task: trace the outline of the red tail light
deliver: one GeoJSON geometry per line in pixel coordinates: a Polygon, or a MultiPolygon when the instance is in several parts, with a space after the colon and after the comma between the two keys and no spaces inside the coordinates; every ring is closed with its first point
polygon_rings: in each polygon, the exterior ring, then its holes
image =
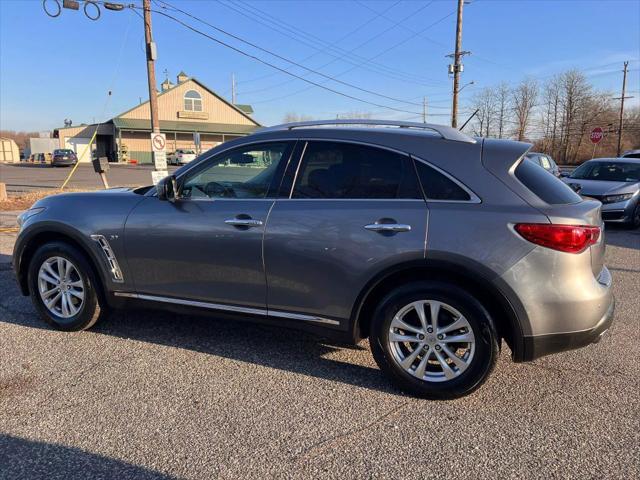
{"type": "Polygon", "coordinates": [[[514,228],[522,237],[531,242],[549,248],[570,253],[579,253],[597,242],[600,235],[600,227],[594,226],[585,226],[542,224],[516,224],[514,228]]]}

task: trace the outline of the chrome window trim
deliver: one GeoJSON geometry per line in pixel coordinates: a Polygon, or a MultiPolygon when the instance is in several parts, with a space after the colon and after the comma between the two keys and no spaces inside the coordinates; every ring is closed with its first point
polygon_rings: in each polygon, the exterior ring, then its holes
{"type": "Polygon", "coordinates": [[[425,196],[425,201],[428,203],[453,203],[476,204],[482,203],[481,199],[468,187],[460,181],[447,172],[420,157],[414,155],[410,155],[414,160],[420,162],[437,171],[461,188],[470,196],[470,200],[454,200],[432,199],[426,197],[426,192],[424,192],[425,196]]]}
{"type": "Polygon", "coordinates": [[[176,298],[128,292],[116,291],[113,295],[120,297],[174,304],[210,309],[211,310],[228,311],[238,313],[242,313],[265,316],[271,316],[295,320],[332,325],[340,325],[339,321],[316,316],[295,313],[276,310],[272,310],[215,303],[176,298]]]}
{"type": "Polygon", "coordinates": [[[115,254],[104,235],[94,234],[90,238],[96,242],[103,253],[113,281],[119,283],[123,283],[124,281],[123,275],[115,254]]]}

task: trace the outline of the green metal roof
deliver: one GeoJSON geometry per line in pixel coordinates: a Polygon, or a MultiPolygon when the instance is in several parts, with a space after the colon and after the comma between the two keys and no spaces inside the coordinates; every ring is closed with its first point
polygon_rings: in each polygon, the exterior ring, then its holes
{"type": "Polygon", "coordinates": [[[235,107],[239,109],[246,114],[250,114],[254,113],[254,111],[251,105],[245,104],[234,104],[235,107]]]}
{"type": "MultiPolygon", "coordinates": [[[[194,132],[218,134],[230,134],[245,135],[254,132],[258,127],[254,125],[243,125],[179,121],[170,121],[160,120],[160,127],[161,131],[182,132],[194,132]]],[[[151,132],[151,125],[149,120],[137,119],[130,119],[118,117],[112,119],[115,127],[119,129],[143,131],[147,131],[151,132]]]]}

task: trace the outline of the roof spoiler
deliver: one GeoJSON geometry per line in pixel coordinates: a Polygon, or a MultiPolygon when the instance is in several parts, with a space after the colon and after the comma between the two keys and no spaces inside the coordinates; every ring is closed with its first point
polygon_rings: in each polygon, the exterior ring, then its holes
{"type": "Polygon", "coordinates": [[[413,129],[424,129],[433,131],[440,135],[442,139],[467,143],[476,143],[475,139],[467,135],[452,127],[440,125],[424,123],[396,121],[382,120],[358,119],[341,120],[322,120],[298,122],[288,123],[260,129],[255,133],[261,133],[290,130],[301,128],[321,126],[338,126],[342,125],[365,126],[380,126],[395,127],[413,129]]]}
{"type": "Polygon", "coordinates": [[[495,175],[500,176],[507,174],[515,167],[520,159],[532,148],[532,144],[523,142],[491,139],[486,139],[483,141],[482,156],[482,162],[485,167],[495,175]]]}

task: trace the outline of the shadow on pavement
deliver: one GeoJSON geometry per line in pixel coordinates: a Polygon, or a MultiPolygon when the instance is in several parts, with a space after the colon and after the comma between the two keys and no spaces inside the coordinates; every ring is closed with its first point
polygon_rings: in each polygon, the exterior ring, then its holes
{"type": "Polygon", "coordinates": [[[631,249],[640,250],[640,229],[630,229],[624,225],[612,224],[607,224],[605,228],[605,240],[607,245],[621,247],[631,249]]]}
{"type": "Polygon", "coordinates": [[[175,478],[143,467],[127,463],[123,461],[84,451],[77,448],[29,440],[5,434],[0,434],[0,479],[28,479],[32,480],[58,478],[63,478],[69,480],[81,479],[104,478],[166,479],[175,478]]]}
{"type": "MultiPolygon", "coordinates": [[[[391,386],[378,368],[353,363],[353,359],[341,360],[329,358],[333,352],[343,357],[364,357],[368,363],[372,356],[364,347],[332,342],[308,333],[279,326],[267,325],[218,316],[190,315],[137,308],[113,312],[97,324],[88,332],[195,351],[202,353],[361,387],[393,394],[401,393],[391,386]]],[[[10,278],[8,297],[0,303],[4,311],[0,321],[32,328],[51,330],[38,316],[29,299],[21,296],[13,278],[10,278]]]]}
{"type": "Polygon", "coordinates": [[[400,393],[391,386],[378,368],[353,363],[349,360],[330,359],[330,354],[342,351],[342,357],[349,356],[343,351],[351,351],[357,356],[364,355],[368,362],[371,354],[362,346],[336,343],[309,333],[278,326],[239,320],[225,317],[176,314],[164,311],[135,309],[111,313],[110,317],[90,330],[97,333],[189,350],[305,375],[395,394],[400,393]]]}

